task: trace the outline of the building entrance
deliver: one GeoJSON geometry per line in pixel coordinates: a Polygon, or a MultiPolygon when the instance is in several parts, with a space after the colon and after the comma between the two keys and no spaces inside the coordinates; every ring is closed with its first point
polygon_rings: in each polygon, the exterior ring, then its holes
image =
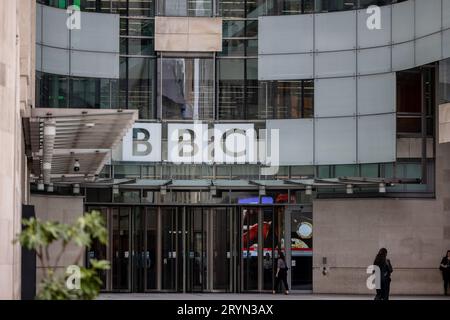
{"type": "Polygon", "coordinates": [[[109,232],[109,246],[104,246],[94,243],[88,254],[89,258],[111,260],[111,269],[102,274],[104,285],[104,291],[119,292],[223,292],[272,291],[275,282],[276,262],[280,252],[284,252],[290,269],[289,280],[293,289],[312,290],[312,217],[311,210],[302,206],[234,206],[225,207],[205,206],[167,206],[151,207],[143,206],[103,207],[89,206],[87,210],[100,210],[106,219],[109,232]]]}

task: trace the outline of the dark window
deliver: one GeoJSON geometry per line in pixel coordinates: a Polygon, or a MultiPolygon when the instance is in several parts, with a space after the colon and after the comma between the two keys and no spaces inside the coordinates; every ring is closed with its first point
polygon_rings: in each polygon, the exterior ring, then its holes
{"type": "Polygon", "coordinates": [[[241,120],[261,119],[265,119],[265,110],[264,105],[260,103],[260,88],[261,84],[257,78],[257,59],[219,59],[217,63],[218,75],[218,105],[219,119],[224,120],[243,119],[241,120]]]}
{"type": "Polygon", "coordinates": [[[222,17],[236,17],[245,18],[246,16],[246,12],[245,8],[246,8],[245,1],[239,0],[220,0],[219,3],[219,12],[222,17]]]}
{"type": "Polygon", "coordinates": [[[57,75],[42,73],[40,78],[36,79],[41,82],[38,86],[40,89],[40,101],[37,106],[48,108],[64,108],[68,107],[69,87],[69,80],[68,76],[61,75],[57,75]]]}
{"type": "Polygon", "coordinates": [[[154,19],[133,19],[121,18],[120,23],[120,35],[127,36],[149,37],[153,37],[154,33],[154,19]]]}
{"type": "Polygon", "coordinates": [[[258,20],[223,20],[223,39],[222,50],[219,54],[219,56],[232,56],[237,57],[252,56],[256,57],[258,54],[258,43],[257,39],[258,29],[258,20]]]}
{"type": "Polygon", "coordinates": [[[104,109],[117,108],[118,103],[117,100],[117,80],[90,78],[70,78],[70,107],[73,108],[106,108],[104,109]]]}
{"type": "Polygon", "coordinates": [[[223,120],[230,119],[244,119],[243,117],[245,106],[245,92],[246,88],[245,83],[245,59],[218,59],[218,94],[219,98],[218,101],[219,119],[223,120]]]}
{"type": "Polygon", "coordinates": [[[397,73],[397,132],[403,134],[420,134],[424,125],[425,135],[434,136],[434,122],[435,96],[435,71],[432,65],[422,67],[400,72],[397,73]]]}
{"type": "Polygon", "coordinates": [[[313,106],[314,88],[314,84],[313,80],[291,80],[289,81],[266,81],[262,82],[263,91],[261,101],[264,106],[260,107],[267,109],[267,119],[286,119],[309,118],[313,117],[314,110],[313,106]]]}
{"type": "Polygon", "coordinates": [[[356,0],[318,0],[316,3],[316,12],[329,12],[336,11],[351,10],[356,9],[358,5],[358,1],[356,0]]]}
{"type": "Polygon", "coordinates": [[[114,168],[114,178],[117,179],[127,179],[140,178],[141,173],[140,172],[140,166],[134,165],[115,165],[114,168]]]}
{"type": "Polygon", "coordinates": [[[104,203],[111,202],[112,200],[112,190],[109,188],[87,188],[86,191],[86,202],[95,202],[104,203]]]}
{"type": "Polygon", "coordinates": [[[150,119],[154,118],[154,78],[155,74],[154,69],[155,59],[147,58],[134,58],[122,58],[120,68],[120,98],[119,96],[120,105],[129,109],[135,109],[139,110],[139,119],[150,119]]]}
{"type": "Polygon", "coordinates": [[[82,78],[36,72],[36,107],[55,108],[101,108],[110,109],[118,108],[118,80],[114,79],[82,78]]]}
{"type": "Polygon", "coordinates": [[[121,203],[140,203],[141,201],[141,194],[140,190],[119,190],[119,192],[118,193],[114,193],[114,202],[121,203]]]}
{"type": "Polygon", "coordinates": [[[125,54],[129,55],[144,56],[149,56],[154,55],[154,50],[153,39],[149,38],[135,38],[121,37],[120,51],[125,54]]]}
{"type": "Polygon", "coordinates": [[[421,133],[421,112],[422,108],[421,97],[422,83],[420,71],[416,70],[411,71],[397,72],[397,132],[402,133],[421,133]]]}

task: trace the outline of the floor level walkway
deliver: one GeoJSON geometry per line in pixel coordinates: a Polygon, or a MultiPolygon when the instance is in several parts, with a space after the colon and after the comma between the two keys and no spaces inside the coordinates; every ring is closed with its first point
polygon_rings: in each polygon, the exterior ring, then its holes
{"type": "MultiPolygon", "coordinates": [[[[274,295],[270,294],[244,293],[246,294],[208,293],[141,293],[133,293],[129,294],[119,293],[106,293],[100,295],[98,299],[103,300],[276,300],[274,299],[281,300],[373,300],[374,296],[364,295],[343,295],[321,294],[314,294],[292,293],[289,295],[280,294],[274,295]]],[[[391,300],[450,300],[450,296],[392,296],[391,300]]]]}

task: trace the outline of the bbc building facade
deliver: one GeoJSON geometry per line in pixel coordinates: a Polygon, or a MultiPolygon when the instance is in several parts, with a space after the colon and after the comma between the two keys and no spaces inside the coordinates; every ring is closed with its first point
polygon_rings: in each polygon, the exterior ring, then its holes
{"type": "Polygon", "coordinates": [[[36,109],[136,110],[139,118],[110,152],[105,166],[90,179],[55,174],[44,185],[39,179],[31,184],[31,200],[39,217],[46,208],[70,210],[69,202],[81,211],[100,210],[104,215],[110,233],[108,246],[95,244],[86,250],[86,261],[93,257],[111,260],[111,269],[103,274],[104,292],[261,292],[273,290],[278,252],[285,252],[289,267],[288,278],[292,291],[320,293],[372,293],[366,286],[367,270],[379,248],[386,247],[394,267],[392,292],[400,294],[440,294],[442,289],[438,262],[450,246],[450,121],[450,17],[450,0],[371,1],[367,0],[195,0],[38,0],[36,11],[36,109]]]}

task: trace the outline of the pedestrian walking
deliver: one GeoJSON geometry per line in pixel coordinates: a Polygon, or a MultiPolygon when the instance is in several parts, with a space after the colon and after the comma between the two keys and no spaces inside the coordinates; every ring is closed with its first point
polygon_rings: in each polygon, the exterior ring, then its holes
{"type": "Polygon", "coordinates": [[[380,288],[377,288],[377,292],[375,300],[389,300],[391,277],[393,270],[391,263],[389,259],[387,259],[387,248],[381,248],[376,256],[373,264],[379,267],[380,272],[379,277],[380,275],[380,288]]]}
{"type": "Polygon", "coordinates": [[[288,268],[286,262],[285,256],[283,252],[279,252],[279,257],[277,261],[277,269],[275,281],[275,287],[273,291],[274,295],[278,289],[280,285],[280,281],[284,283],[283,284],[285,289],[285,294],[289,294],[289,287],[287,281],[287,274],[288,268]]]}
{"type": "Polygon", "coordinates": [[[448,293],[448,288],[450,284],[450,250],[448,250],[446,256],[443,257],[441,261],[440,268],[442,274],[444,285],[444,293],[447,297],[448,293]]]}

